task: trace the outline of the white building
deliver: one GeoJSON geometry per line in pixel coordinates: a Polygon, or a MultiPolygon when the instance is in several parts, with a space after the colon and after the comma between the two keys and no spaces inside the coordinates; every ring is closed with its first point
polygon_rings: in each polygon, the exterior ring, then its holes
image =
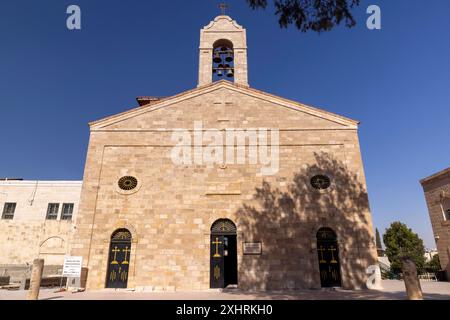
{"type": "Polygon", "coordinates": [[[426,262],[427,262],[431,261],[434,256],[438,254],[438,253],[437,249],[427,249],[424,255],[426,260],[426,262]]]}
{"type": "Polygon", "coordinates": [[[0,208],[1,212],[0,227],[0,274],[4,273],[14,267],[18,268],[32,262],[35,258],[43,258],[47,266],[63,264],[64,256],[68,251],[69,238],[74,226],[81,191],[82,181],[27,181],[2,179],[0,183],[0,208]]]}

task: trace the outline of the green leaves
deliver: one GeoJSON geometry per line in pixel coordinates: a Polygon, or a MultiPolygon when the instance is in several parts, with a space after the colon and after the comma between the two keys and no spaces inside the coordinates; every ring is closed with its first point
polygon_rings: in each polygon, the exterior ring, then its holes
{"type": "MultiPolygon", "coordinates": [[[[351,13],[351,9],[360,4],[360,0],[274,0],[275,9],[275,13],[279,18],[279,26],[285,28],[292,24],[296,26],[301,32],[313,31],[318,32],[329,31],[343,22],[349,28],[354,26],[356,22],[351,13]]],[[[267,8],[267,0],[246,0],[252,9],[267,8]]]]}
{"type": "Polygon", "coordinates": [[[386,253],[391,263],[391,270],[396,273],[401,272],[401,263],[400,259],[403,257],[408,257],[415,263],[419,273],[423,271],[425,263],[425,259],[424,255],[425,251],[422,239],[404,224],[400,222],[393,222],[389,228],[386,231],[383,237],[383,240],[386,247],[386,253]]]}

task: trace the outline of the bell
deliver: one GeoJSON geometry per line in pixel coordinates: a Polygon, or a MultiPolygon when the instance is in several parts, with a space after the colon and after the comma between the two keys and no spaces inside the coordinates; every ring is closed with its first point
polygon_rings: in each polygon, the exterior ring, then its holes
{"type": "Polygon", "coordinates": [[[232,69],[228,69],[227,72],[226,76],[230,78],[234,76],[233,70],[232,69]]]}
{"type": "Polygon", "coordinates": [[[222,61],[220,54],[216,52],[214,55],[213,61],[216,63],[221,63],[222,61]]]}
{"type": "Polygon", "coordinates": [[[229,52],[226,57],[225,60],[227,62],[232,62],[233,60],[233,54],[230,52],[229,52]]]}
{"type": "Polygon", "coordinates": [[[223,72],[222,69],[218,69],[217,72],[217,76],[222,77],[223,76],[223,72]]]}

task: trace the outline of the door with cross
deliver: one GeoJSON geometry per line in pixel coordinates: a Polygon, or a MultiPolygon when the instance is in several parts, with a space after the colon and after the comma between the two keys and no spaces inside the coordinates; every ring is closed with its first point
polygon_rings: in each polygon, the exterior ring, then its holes
{"type": "Polygon", "coordinates": [[[225,281],[224,274],[224,240],[225,240],[223,235],[211,235],[211,247],[210,245],[211,265],[210,280],[211,288],[224,288],[224,279],[225,281]]]}
{"type": "Polygon", "coordinates": [[[339,256],[339,248],[336,235],[331,229],[325,228],[320,230],[317,236],[317,250],[318,256],[321,285],[323,287],[341,287],[341,278],[339,256]]]}
{"type": "Polygon", "coordinates": [[[127,231],[123,231],[120,233],[116,232],[112,237],[110,247],[109,254],[107,275],[106,282],[106,288],[127,288],[129,268],[131,255],[131,234],[127,231]]]}
{"type": "Polygon", "coordinates": [[[230,285],[238,285],[237,259],[237,243],[236,226],[231,220],[225,219],[219,219],[212,225],[210,241],[210,288],[225,288],[230,285]]]}

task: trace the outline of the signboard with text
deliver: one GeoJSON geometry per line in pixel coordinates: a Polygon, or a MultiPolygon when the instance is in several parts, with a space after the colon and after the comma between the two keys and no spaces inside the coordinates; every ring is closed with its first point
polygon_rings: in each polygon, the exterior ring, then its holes
{"type": "Polygon", "coordinates": [[[80,256],[66,256],[64,260],[64,263],[63,272],[62,276],[78,278],[79,277],[81,277],[82,261],[82,257],[80,256]]]}
{"type": "Polygon", "coordinates": [[[244,242],[243,245],[243,254],[246,255],[261,255],[262,253],[262,243],[260,242],[244,242]]]}

